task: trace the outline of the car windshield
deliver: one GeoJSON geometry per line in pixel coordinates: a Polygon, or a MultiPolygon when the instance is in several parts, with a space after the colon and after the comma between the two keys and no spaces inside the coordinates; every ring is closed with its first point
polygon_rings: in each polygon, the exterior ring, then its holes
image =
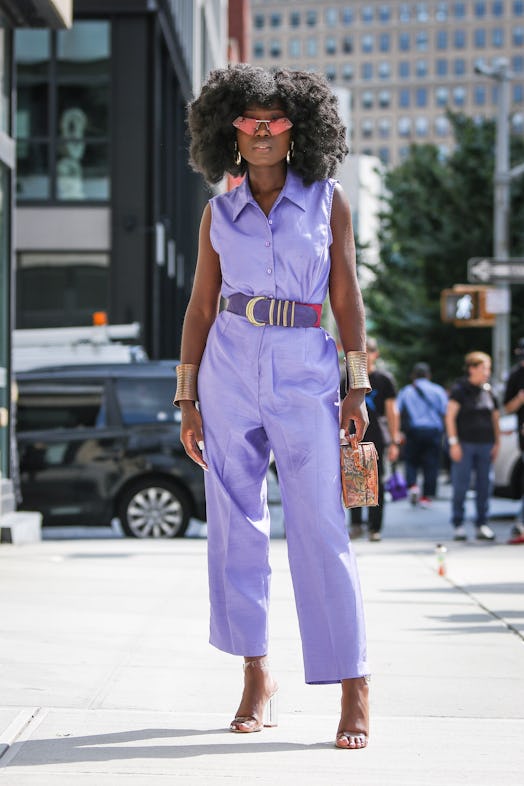
{"type": "Polygon", "coordinates": [[[165,378],[156,379],[152,378],[117,379],[116,387],[123,423],[127,425],[144,423],[173,422],[177,420],[178,410],[172,405],[175,389],[175,379],[165,378]]]}

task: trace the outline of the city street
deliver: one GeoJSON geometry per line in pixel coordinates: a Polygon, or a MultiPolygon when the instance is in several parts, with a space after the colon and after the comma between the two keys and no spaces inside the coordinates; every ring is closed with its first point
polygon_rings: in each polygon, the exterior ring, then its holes
{"type": "Polygon", "coordinates": [[[226,730],[241,696],[242,662],[211,648],[207,642],[208,619],[205,526],[194,522],[187,538],[162,542],[123,539],[115,530],[46,531],[42,544],[0,547],[0,593],[2,608],[0,649],[0,782],[15,786],[68,786],[134,784],[303,784],[307,786],[341,783],[381,786],[518,786],[524,778],[524,546],[504,545],[519,503],[495,499],[493,510],[497,543],[452,543],[449,523],[449,487],[444,485],[431,511],[411,507],[406,500],[387,504],[383,542],[356,541],[367,614],[372,680],[372,721],[370,746],[364,751],[335,750],[339,687],[304,685],[300,645],[276,489],[270,489],[273,500],[271,662],[279,687],[279,726],[253,735],[233,735],[226,730]],[[437,575],[436,542],[446,543],[446,576],[437,575]]]}

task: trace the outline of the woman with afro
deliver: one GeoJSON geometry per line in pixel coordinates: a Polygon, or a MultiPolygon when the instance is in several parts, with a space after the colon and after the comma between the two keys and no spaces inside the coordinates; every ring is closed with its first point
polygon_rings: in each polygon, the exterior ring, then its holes
{"type": "Polygon", "coordinates": [[[368,671],[362,602],[356,565],[345,525],[339,466],[339,430],[348,434],[351,420],[361,441],[368,423],[364,397],[369,385],[366,369],[364,309],[357,279],[351,216],[347,199],[333,176],[348,151],[335,97],[322,77],[306,72],[275,71],[242,64],[214,71],[189,109],[191,165],[213,184],[228,174],[246,176],[238,188],[211,198],[204,211],[199,234],[199,250],[192,293],[185,317],[175,400],[182,410],[181,439],[189,456],[206,470],[209,581],[211,607],[210,642],[221,650],[244,657],[244,691],[230,730],[247,734],[275,724],[274,703],[277,685],[268,667],[269,538],[270,530],[265,481],[271,449],[275,455],[281,490],[291,573],[301,634],[306,683],[314,684],[342,683],[342,709],[335,745],[347,749],[364,748],[368,741],[368,671]],[[335,340],[320,326],[321,307],[328,293],[346,358],[349,392],[340,403],[338,354],[335,340]],[[227,307],[219,313],[220,296],[226,299],[227,307]]]}

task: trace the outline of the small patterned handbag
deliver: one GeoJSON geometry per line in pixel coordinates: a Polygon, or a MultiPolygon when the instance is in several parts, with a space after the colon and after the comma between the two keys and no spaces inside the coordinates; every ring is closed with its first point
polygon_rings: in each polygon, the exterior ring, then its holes
{"type": "Polygon", "coordinates": [[[346,508],[351,508],[378,505],[378,455],[374,443],[370,442],[358,442],[356,436],[351,436],[349,442],[341,439],[340,448],[341,474],[343,501],[346,508]]]}

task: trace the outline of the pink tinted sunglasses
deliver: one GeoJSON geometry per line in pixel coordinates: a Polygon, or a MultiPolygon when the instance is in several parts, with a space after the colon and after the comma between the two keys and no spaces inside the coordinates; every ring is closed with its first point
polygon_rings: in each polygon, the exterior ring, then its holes
{"type": "Polygon", "coordinates": [[[275,136],[280,134],[291,128],[293,124],[288,118],[284,117],[271,120],[263,120],[238,116],[232,123],[236,128],[249,135],[254,135],[258,132],[261,125],[265,125],[265,129],[270,135],[275,136]]]}

